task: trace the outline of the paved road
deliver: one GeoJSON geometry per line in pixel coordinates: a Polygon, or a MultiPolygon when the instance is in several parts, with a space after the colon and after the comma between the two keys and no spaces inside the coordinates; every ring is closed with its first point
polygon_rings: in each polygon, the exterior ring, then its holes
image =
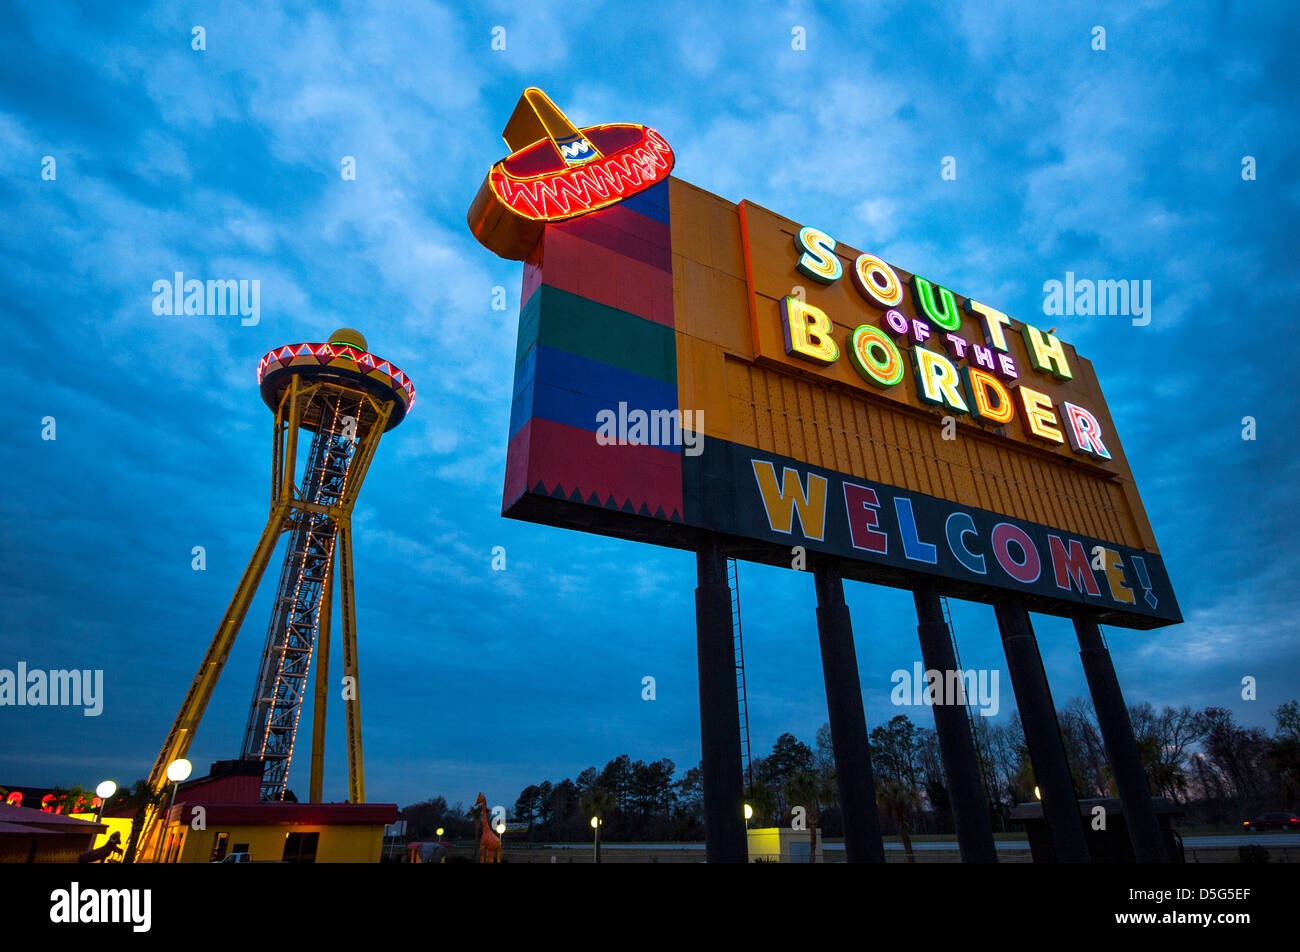
{"type": "MultiPolygon", "coordinates": [[[[1211,834],[1183,835],[1185,849],[1200,848],[1235,848],[1244,845],[1256,844],[1263,846],[1293,846],[1300,850],[1300,835],[1284,832],[1272,833],[1218,835],[1211,834]]],[[[704,851],[704,843],[601,843],[601,850],[669,850],[704,851]]],[[[958,847],[955,840],[913,842],[914,851],[955,851],[958,847]]],[[[1000,840],[995,843],[997,850],[1026,851],[1030,848],[1027,840],[1000,840]]],[[[543,848],[592,850],[592,844],[548,844],[543,848]]],[[[845,848],[842,842],[825,842],[822,847],[827,851],[841,851],[845,848]]],[[[885,842],[885,850],[903,850],[901,843],[885,842]]]]}
{"type": "Polygon", "coordinates": [[[1294,846],[1300,849],[1300,837],[1292,833],[1280,832],[1272,833],[1221,835],[1183,835],[1184,847],[1235,847],[1252,844],[1267,846],[1294,846]]]}
{"type": "MultiPolygon", "coordinates": [[[[1239,835],[1220,835],[1208,834],[1183,836],[1184,849],[1201,848],[1236,848],[1240,846],[1254,844],[1264,846],[1293,846],[1300,850],[1300,836],[1284,832],[1239,835]]],[[[955,840],[914,842],[913,849],[917,851],[928,850],[952,851],[958,848],[955,840]]],[[[1000,840],[995,843],[997,850],[1029,850],[1028,840],[1000,840]]],[[[826,843],[824,850],[843,850],[843,843],[826,843]]],[[[885,850],[903,850],[901,843],[886,842],[885,850]]]]}

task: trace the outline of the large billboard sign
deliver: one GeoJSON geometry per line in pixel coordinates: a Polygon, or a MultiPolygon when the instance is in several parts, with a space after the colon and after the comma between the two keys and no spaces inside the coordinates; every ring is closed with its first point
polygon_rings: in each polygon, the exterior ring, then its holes
{"type": "Polygon", "coordinates": [[[903,587],[930,576],[945,593],[983,601],[1014,591],[1034,610],[1059,614],[1089,613],[1109,624],[1146,629],[1181,621],[1174,594],[1093,367],[1068,342],[945,286],[943,275],[914,275],[808,222],[793,221],[751,203],[733,204],[671,176],[673,154],[661,135],[639,125],[574,128],[539,90],[528,90],[505,130],[511,154],[493,166],[469,213],[470,230],[493,252],[525,261],[503,509],[511,517],[689,549],[714,533],[739,557],[791,566],[806,552],[839,557],[844,576],[903,587]]]}

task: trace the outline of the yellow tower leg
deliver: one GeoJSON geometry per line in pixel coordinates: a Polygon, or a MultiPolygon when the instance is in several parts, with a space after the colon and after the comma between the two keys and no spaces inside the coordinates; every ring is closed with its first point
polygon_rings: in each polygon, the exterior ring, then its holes
{"type": "Polygon", "coordinates": [[[393,403],[389,401],[377,407],[377,419],[356,452],[338,509],[332,512],[336,526],[335,566],[339,576],[343,660],[345,683],[345,728],[347,744],[349,803],[365,803],[365,795],[358,661],[356,641],[356,621],[353,576],[351,512],[360,488],[393,408],[393,403]]]}
{"type": "Polygon", "coordinates": [[[298,430],[303,402],[299,378],[295,374],[277,410],[274,423],[274,447],[272,472],[273,502],[267,523],[155,762],[147,780],[147,802],[137,811],[126,853],[126,861],[148,857],[157,825],[161,797],[167,781],[166,771],[169,764],[187,753],[245,616],[275,549],[280,534],[287,526],[293,499],[293,480],[298,430]]]}
{"type": "MultiPolygon", "coordinates": [[[[199,668],[149,776],[149,791],[152,796],[160,796],[166,782],[166,769],[172,761],[185,756],[188,750],[261,578],[273,554],[287,515],[288,505],[281,504],[274,508],[215,635],[199,668]]],[[[155,806],[137,815],[136,824],[142,825],[143,843],[136,850],[143,856],[147,856],[154,830],[157,811],[155,806]]]]}
{"type": "MultiPolygon", "coordinates": [[[[323,790],[323,764],[325,744],[327,698],[329,687],[330,628],[334,571],[332,559],[323,581],[316,639],[317,663],[313,720],[311,768],[309,802],[317,803],[322,802],[323,790]]],[[[335,550],[337,558],[338,539],[336,533],[335,550]]]]}
{"type": "Polygon", "coordinates": [[[340,595],[344,675],[345,679],[345,707],[349,786],[349,803],[365,803],[358,666],[356,646],[355,607],[353,580],[350,519],[338,525],[336,558],[340,577],[340,595]]]}
{"type": "MultiPolygon", "coordinates": [[[[273,435],[272,504],[269,519],[148,778],[148,801],[136,814],[126,859],[149,858],[169,763],[187,753],[256,590],[274,552],[280,533],[291,526],[291,513],[297,510],[320,510],[295,497],[296,454],[303,409],[319,384],[306,385],[294,374],[276,410],[273,435]]],[[[345,705],[350,802],[365,803],[352,564],[350,515],[358,493],[395,404],[390,401],[379,404],[371,401],[377,419],[358,448],[339,506],[329,508],[336,525],[336,564],[326,571],[317,640],[318,664],[316,680],[310,798],[318,803],[323,792],[323,751],[328,680],[329,632],[333,576],[339,574],[345,676],[349,679],[345,705]]]]}

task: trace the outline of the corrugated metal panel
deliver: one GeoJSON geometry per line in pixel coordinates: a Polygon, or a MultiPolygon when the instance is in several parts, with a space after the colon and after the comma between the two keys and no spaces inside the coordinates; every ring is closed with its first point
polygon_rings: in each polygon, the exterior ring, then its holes
{"type": "Polygon", "coordinates": [[[725,362],[729,418],[727,424],[732,440],[822,467],[897,486],[909,486],[926,494],[1078,533],[1138,547],[1143,541],[1118,484],[1063,462],[1009,450],[992,437],[983,437],[962,427],[956,440],[942,440],[938,420],[902,413],[798,377],[728,356],[725,362]]]}

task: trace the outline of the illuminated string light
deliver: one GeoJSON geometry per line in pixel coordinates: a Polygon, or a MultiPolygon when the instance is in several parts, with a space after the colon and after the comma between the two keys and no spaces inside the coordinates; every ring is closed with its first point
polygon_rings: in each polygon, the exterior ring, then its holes
{"type": "MultiPolygon", "coordinates": [[[[291,608],[281,636],[276,674],[269,697],[259,755],[265,761],[271,732],[278,720],[277,712],[287,705],[293,708],[293,722],[287,733],[287,749],[279,783],[281,800],[288,783],[303,704],[294,702],[295,689],[288,683],[290,678],[306,683],[311,671],[312,650],[306,649],[302,672],[286,673],[286,661],[291,649],[301,649],[301,644],[290,644],[291,635],[297,635],[295,618],[301,613],[296,609],[304,589],[317,583],[306,576],[306,564],[313,546],[308,537],[303,543],[296,564],[293,587],[295,608],[291,608]]],[[[333,444],[333,452],[342,462],[335,493],[330,482],[321,480],[309,502],[324,506],[335,503],[346,488],[348,476],[355,457],[355,445],[351,440],[342,439],[333,444]]],[[[337,527],[325,517],[314,517],[303,529],[309,536],[329,531],[328,546],[322,564],[331,565],[337,541],[337,527]]],[[[304,606],[311,611],[313,646],[320,635],[320,611],[327,592],[323,578],[312,601],[304,606]]],[[[326,433],[340,434],[341,401],[335,401],[326,433]]],[[[323,356],[327,346],[314,351],[314,356],[323,356]]],[[[329,452],[321,465],[328,465],[329,452]]]]}
{"type": "Polygon", "coordinates": [[[321,365],[326,365],[337,359],[346,359],[356,364],[358,369],[369,375],[380,374],[390,386],[407,394],[407,412],[413,407],[416,393],[414,385],[405,373],[389,362],[369,353],[347,345],[323,343],[304,343],[299,345],[287,345],[269,352],[260,359],[257,371],[257,378],[259,385],[267,372],[291,365],[293,361],[303,357],[316,359],[321,365]]]}

